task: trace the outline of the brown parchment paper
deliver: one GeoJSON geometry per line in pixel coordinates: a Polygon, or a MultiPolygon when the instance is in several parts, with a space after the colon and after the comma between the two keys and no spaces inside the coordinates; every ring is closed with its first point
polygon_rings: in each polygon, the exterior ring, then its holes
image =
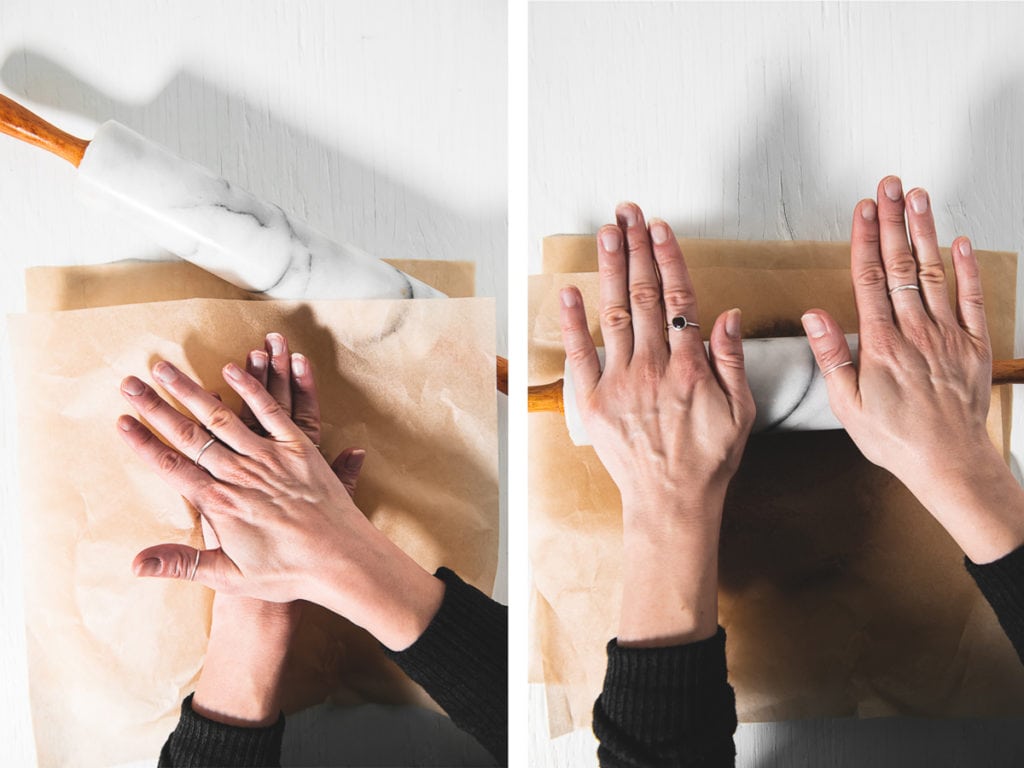
{"type": "MultiPolygon", "coordinates": [[[[25,277],[28,311],[52,311],[193,298],[267,300],[266,296],[241,289],[188,262],[180,261],[155,262],[124,261],[107,264],[65,267],[38,267],[27,269],[25,277]]],[[[473,297],[476,265],[472,262],[439,260],[391,259],[386,262],[454,298],[473,297]]]]}
{"type": "MultiPolygon", "coordinates": [[[[204,658],[213,593],[195,584],[133,578],[129,563],[140,548],[164,541],[201,542],[197,518],[184,501],[139,462],[118,437],[114,420],[127,409],[117,387],[128,373],[145,375],[156,358],[169,359],[235,406],[240,403],[218,374],[224,361],[239,360],[272,329],[281,331],[313,361],[322,398],[325,454],[332,457],[348,445],[364,446],[368,453],[356,501],[377,526],[430,571],[444,563],[489,594],[497,561],[497,426],[493,379],[494,331],[493,300],[294,302],[210,300],[203,299],[131,305],[11,317],[9,326],[17,372],[26,571],[26,615],[31,704],[40,765],[107,765],[154,756],[177,720],[181,697],[191,690],[204,658]]],[[[426,698],[382,654],[371,636],[314,606],[306,606],[287,672],[286,711],[324,700],[406,702],[426,698]]]]}
{"type": "MultiPolygon", "coordinates": [[[[728,632],[728,663],[741,721],[767,721],[826,716],[979,716],[1024,714],[1024,671],[993,613],[962,566],[962,552],[894,477],[865,461],[843,431],[753,436],[728,496],[723,523],[720,570],[720,622],[728,632]]],[[[531,679],[545,683],[551,736],[590,726],[592,706],[604,680],[606,641],[616,634],[620,603],[621,508],[619,494],[591,448],[572,446],[561,414],[533,413],[529,419],[530,545],[533,582],[531,679]]],[[[829,310],[850,333],[857,329],[849,277],[849,245],[838,243],[681,240],[705,321],[734,305],[743,308],[743,335],[766,337],[802,335],[799,314],[813,305],[829,310]]],[[[564,361],[558,325],[558,288],[573,283],[582,289],[591,329],[598,343],[596,252],[592,236],[558,236],[545,239],[544,268],[585,272],[531,276],[528,314],[530,347],[529,384],[539,384],[562,378],[564,361]]],[[[979,251],[991,335],[996,357],[1013,357],[1016,254],[979,251]]],[[[1009,451],[1009,392],[994,391],[988,431],[996,444],[1009,451]]]]}

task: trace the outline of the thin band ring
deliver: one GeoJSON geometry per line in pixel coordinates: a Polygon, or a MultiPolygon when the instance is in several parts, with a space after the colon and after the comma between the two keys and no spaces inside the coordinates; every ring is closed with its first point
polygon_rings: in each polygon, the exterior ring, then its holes
{"type": "Polygon", "coordinates": [[[847,366],[851,366],[855,363],[851,360],[835,364],[831,366],[822,372],[822,378],[826,377],[838,369],[847,366]]]}
{"type": "Polygon", "coordinates": [[[700,327],[698,323],[690,321],[683,315],[679,315],[672,318],[670,322],[666,326],[666,330],[684,330],[689,327],[699,328],[700,327]]]}
{"type": "Polygon", "coordinates": [[[210,447],[217,441],[217,437],[211,436],[209,440],[201,447],[194,459],[195,466],[205,469],[200,463],[200,460],[205,451],[210,447]]]}
{"type": "Polygon", "coordinates": [[[202,550],[198,549],[197,550],[196,558],[192,568],[188,581],[194,581],[198,568],[201,554],[202,550]]]}
{"type": "Polygon", "coordinates": [[[920,292],[920,287],[916,284],[903,284],[905,285],[900,285],[893,288],[888,291],[889,295],[891,296],[895,293],[906,290],[914,290],[920,292]]]}

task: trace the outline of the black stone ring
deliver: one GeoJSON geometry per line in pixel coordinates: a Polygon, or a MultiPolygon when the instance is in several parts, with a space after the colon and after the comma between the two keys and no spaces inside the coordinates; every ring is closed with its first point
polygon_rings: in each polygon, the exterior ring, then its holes
{"type": "Polygon", "coordinates": [[[689,327],[694,327],[698,328],[700,327],[698,323],[690,321],[689,322],[685,316],[680,315],[672,318],[669,324],[666,325],[666,329],[683,330],[689,327]]]}

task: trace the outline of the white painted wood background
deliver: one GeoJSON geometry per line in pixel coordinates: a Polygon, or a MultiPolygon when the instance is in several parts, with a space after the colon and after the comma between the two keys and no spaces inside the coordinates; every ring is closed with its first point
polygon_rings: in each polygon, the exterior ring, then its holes
{"type": "MultiPolygon", "coordinates": [[[[612,218],[615,202],[630,198],[687,237],[847,240],[852,207],[888,173],[900,173],[908,186],[923,185],[932,193],[941,242],[948,244],[958,234],[969,234],[976,246],[1024,252],[1024,4],[539,3],[530,5],[529,222],[532,271],[540,271],[539,242],[546,234],[590,232],[612,218]]],[[[1024,766],[1024,730],[1018,720],[876,721],[830,720],[740,726],[737,736],[738,765],[748,768],[775,766],[1024,766]]],[[[553,741],[547,740],[542,694],[531,690],[531,766],[571,768],[596,765],[594,738],[584,731],[553,741]]],[[[1017,398],[1014,448],[1020,462],[1023,409],[1017,398]]]]}
{"type": "MultiPolygon", "coordinates": [[[[0,89],[71,131],[88,138],[97,124],[112,117],[291,211],[331,235],[381,256],[462,259],[477,262],[477,295],[498,297],[499,352],[506,348],[506,8],[503,0],[294,0],[286,3],[267,0],[120,0],[4,0],[0,5],[0,89]]],[[[72,192],[73,167],[44,153],[0,136],[0,299],[4,313],[24,311],[23,270],[30,265],[80,264],[161,255],[148,241],[82,208],[72,192]]],[[[341,711],[317,710],[292,719],[286,733],[285,765],[473,765],[488,761],[482,749],[443,718],[423,712],[370,707],[341,711]]],[[[0,352],[3,418],[0,559],[0,733],[4,766],[33,765],[34,755],[26,698],[15,436],[9,353],[5,333],[0,352]]],[[[507,581],[503,556],[495,595],[505,598],[507,581]]]]}

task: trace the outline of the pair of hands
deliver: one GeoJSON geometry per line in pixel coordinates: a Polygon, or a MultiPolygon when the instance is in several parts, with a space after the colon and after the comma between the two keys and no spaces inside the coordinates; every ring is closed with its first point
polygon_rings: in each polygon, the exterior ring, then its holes
{"type": "MultiPolygon", "coordinates": [[[[642,645],[696,640],[713,635],[718,617],[714,590],[718,536],[726,487],[737,467],[754,418],[754,405],[744,372],[738,308],[724,313],[714,321],[706,354],[698,327],[666,330],[666,319],[683,315],[690,323],[701,323],[696,297],[678,243],[665,221],[652,220],[648,227],[638,206],[627,202],[616,209],[617,223],[599,230],[600,321],[607,359],[602,372],[577,288],[563,289],[561,317],[563,339],[584,424],[596,451],[622,494],[626,569],[619,642],[642,645]],[[665,587],[673,579],[689,586],[665,587]]],[[[812,349],[826,378],[832,409],[867,459],[894,472],[941,522],[975,563],[992,561],[1024,542],[1024,509],[1019,488],[987,437],[985,422],[990,397],[991,357],[977,261],[966,237],[953,242],[953,262],[956,275],[956,311],[950,306],[928,193],[919,188],[904,196],[900,179],[891,176],[880,181],[876,200],[862,200],[855,209],[851,242],[851,271],[860,324],[860,351],[857,365],[834,366],[852,360],[837,322],[824,310],[810,309],[802,319],[812,349]]]]}
{"type": "Polygon", "coordinates": [[[264,350],[250,352],[245,370],[230,362],[222,369],[225,382],[243,399],[244,411],[237,416],[216,397],[165,360],[156,363],[152,373],[161,386],[195,417],[191,419],[170,405],[151,387],[133,375],[122,382],[122,394],[150,427],[125,414],[117,424],[128,445],[201,514],[207,548],[201,552],[182,544],[161,544],[141,551],[132,566],[137,575],[191,579],[214,589],[227,605],[268,614],[294,611],[275,607],[303,599],[318,603],[362,626],[393,650],[405,649],[420,636],[441,603],[444,587],[374,527],[351,499],[365,453],[356,449],[345,450],[330,466],[319,452],[320,411],[311,365],[303,355],[290,355],[285,337],[270,333],[264,350]],[[212,436],[217,441],[203,449],[212,436]]]}

